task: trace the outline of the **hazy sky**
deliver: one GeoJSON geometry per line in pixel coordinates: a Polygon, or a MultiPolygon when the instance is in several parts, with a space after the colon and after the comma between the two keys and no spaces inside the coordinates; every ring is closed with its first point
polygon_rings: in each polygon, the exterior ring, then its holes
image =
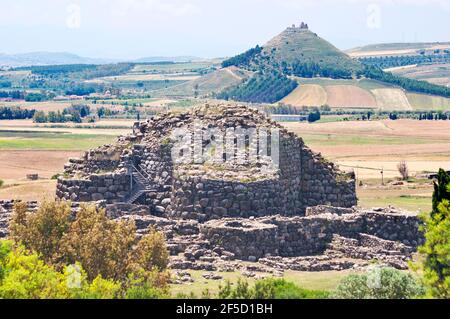
{"type": "Polygon", "coordinates": [[[163,55],[167,56],[192,55],[203,57],[216,57],[233,55],[258,44],[262,44],[291,24],[298,24],[303,20],[307,22],[312,30],[342,49],[366,44],[383,42],[450,41],[450,0],[219,0],[29,0],[0,0],[0,53],[13,53],[39,51],[71,52],[89,57],[130,58],[163,55]]]}

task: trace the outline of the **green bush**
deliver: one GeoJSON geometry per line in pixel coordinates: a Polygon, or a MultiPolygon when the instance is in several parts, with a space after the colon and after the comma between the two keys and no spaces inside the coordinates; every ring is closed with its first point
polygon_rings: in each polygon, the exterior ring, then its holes
{"type": "Polygon", "coordinates": [[[294,284],[283,279],[278,279],[270,278],[256,281],[252,288],[246,281],[239,280],[234,288],[228,280],[224,286],[220,286],[218,296],[219,299],[324,299],[328,298],[328,293],[324,291],[317,291],[304,289],[294,284]]]}
{"type": "Polygon", "coordinates": [[[364,274],[353,274],[342,279],[335,291],[331,294],[331,298],[338,299],[408,299],[422,297],[425,293],[425,288],[417,279],[410,274],[390,267],[378,267],[364,274]]]}
{"type": "Polygon", "coordinates": [[[128,299],[137,299],[141,300],[146,299],[165,299],[169,298],[169,295],[167,291],[162,289],[157,288],[148,283],[146,283],[139,285],[135,285],[129,288],[125,293],[125,298],[128,299]]]}
{"type": "MultiPolygon", "coordinates": [[[[105,210],[92,206],[82,205],[75,218],[71,218],[71,208],[70,203],[63,201],[44,201],[35,213],[28,212],[25,202],[16,204],[10,225],[10,231],[11,237],[15,242],[23,244],[26,248],[39,254],[45,263],[53,266],[60,271],[66,266],[79,262],[85,270],[90,281],[100,276],[104,278],[122,281],[126,281],[129,275],[150,276],[154,268],[162,273],[166,269],[169,256],[164,235],[159,232],[152,230],[140,239],[136,238],[136,228],[133,221],[122,221],[118,222],[108,219],[105,210]]],[[[165,280],[160,281],[165,285],[165,280]]]]}
{"type": "Polygon", "coordinates": [[[65,267],[60,273],[53,267],[45,264],[36,253],[30,252],[22,246],[15,246],[13,241],[0,240],[0,298],[11,299],[114,299],[118,298],[137,299],[146,299],[165,298],[169,296],[167,288],[160,288],[161,274],[155,271],[153,280],[143,278],[131,280],[127,283],[123,283],[109,279],[105,279],[100,276],[91,281],[79,263],[65,267]]]}
{"type": "Polygon", "coordinates": [[[4,185],[4,181],[0,179],[0,188],[4,185]]]}

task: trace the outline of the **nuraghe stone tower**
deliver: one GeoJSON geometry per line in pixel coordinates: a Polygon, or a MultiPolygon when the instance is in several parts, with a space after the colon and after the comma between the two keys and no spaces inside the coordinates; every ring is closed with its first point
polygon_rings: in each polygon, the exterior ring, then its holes
{"type": "MultiPolygon", "coordinates": [[[[151,227],[164,232],[171,255],[169,268],[181,271],[188,269],[211,271],[226,271],[241,270],[243,274],[256,271],[275,274],[288,270],[314,271],[368,268],[373,260],[404,270],[416,249],[423,241],[418,216],[390,208],[368,210],[356,207],[355,184],[353,176],[341,172],[331,163],[309,149],[301,139],[270,120],[256,110],[238,105],[204,105],[182,114],[169,113],[145,122],[135,124],[132,135],[119,137],[115,145],[106,145],[87,152],[81,159],[73,159],[66,165],[64,174],[58,179],[57,197],[71,200],[75,212],[80,202],[95,202],[96,207],[104,207],[108,217],[115,220],[131,220],[135,222],[138,236],[146,233],[151,227]],[[250,265],[240,261],[251,261],[250,265]]],[[[12,215],[13,201],[0,201],[0,238],[8,235],[7,226],[12,215]]],[[[29,203],[29,210],[36,209],[36,203],[29,203]]]]}
{"type": "Polygon", "coordinates": [[[110,203],[136,203],[150,206],[155,215],[176,218],[206,220],[228,217],[258,217],[278,214],[285,216],[304,215],[306,208],[323,204],[338,207],[351,207],[356,205],[355,185],[354,176],[342,172],[319,154],[312,152],[304,143],[302,139],[269,119],[259,111],[241,105],[209,105],[205,104],[182,114],[169,113],[135,125],[132,135],[119,137],[116,145],[108,145],[86,152],[82,159],[73,159],[66,165],[64,175],[58,179],[57,197],[78,202],[105,200],[110,203]]]}

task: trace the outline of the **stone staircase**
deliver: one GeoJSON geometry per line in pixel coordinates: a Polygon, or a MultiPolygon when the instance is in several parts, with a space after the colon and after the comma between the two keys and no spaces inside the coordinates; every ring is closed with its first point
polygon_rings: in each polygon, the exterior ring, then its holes
{"type": "Polygon", "coordinates": [[[155,191],[155,190],[150,180],[140,168],[132,166],[132,175],[133,187],[126,201],[127,204],[132,204],[136,202],[141,196],[149,192],[155,191]]]}

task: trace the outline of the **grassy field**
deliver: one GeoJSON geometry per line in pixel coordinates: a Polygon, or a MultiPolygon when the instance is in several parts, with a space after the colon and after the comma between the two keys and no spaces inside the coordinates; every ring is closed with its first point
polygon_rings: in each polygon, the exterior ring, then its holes
{"type": "MultiPolygon", "coordinates": [[[[406,143],[409,144],[425,144],[429,143],[429,140],[425,138],[403,137],[391,136],[376,136],[350,135],[341,134],[335,133],[337,134],[302,134],[301,136],[304,140],[307,145],[311,145],[312,147],[323,146],[353,145],[355,146],[385,145],[402,145],[406,143]]],[[[438,139],[437,143],[446,143],[443,141],[439,141],[438,139]]]]}
{"type": "Polygon", "coordinates": [[[40,132],[0,131],[0,150],[59,150],[63,151],[74,150],[86,150],[104,144],[112,143],[116,138],[110,135],[84,134],[57,133],[51,132],[40,132]]]}
{"type": "Polygon", "coordinates": [[[79,157],[83,151],[105,144],[113,143],[121,130],[115,133],[109,128],[110,134],[96,134],[100,130],[67,128],[71,133],[65,133],[56,131],[27,131],[34,128],[26,127],[14,127],[21,130],[0,130],[0,178],[6,183],[0,189],[0,199],[41,200],[45,198],[53,198],[55,193],[56,181],[51,179],[55,174],[61,173],[64,169],[64,164],[72,157],[79,157]],[[30,181],[26,179],[26,174],[39,174],[39,181],[30,181]]]}
{"type": "MultiPolygon", "coordinates": [[[[334,271],[312,272],[286,271],[283,278],[287,280],[295,283],[303,288],[314,290],[333,290],[338,284],[340,280],[351,273],[353,271],[334,271]]],[[[180,285],[171,285],[171,291],[174,296],[179,293],[188,294],[192,293],[199,297],[206,288],[213,294],[219,292],[219,286],[224,284],[227,279],[232,283],[236,283],[239,278],[243,278],[239,272],[218,272],[224,279],[218,281],[203,279],[202,274],[206,273],[203,271],[189,271],[194,281],[193,283],[180,285]]],[[[256,279],[248,278],[246,280],[250,285],[254,283],[256,279]]],[[[257,274],[260,275],[268,275],[266,274],[257,274]]]]}
{"type": "Polygon", "coordinates": [[[167,89],[157,90],[153,91],[152,94],[158,96],[165,96],[169,97],[174,96],[182,96],[191,97],[195,95],[195,91],[199,96],[210,94],[214,92],[220,92],[226,88],[241,83],[243,79],[247,77],[247,72],[241,71],[234,67],[222,69],[207,74],[195,80],[180,84],[167,89]]]}

